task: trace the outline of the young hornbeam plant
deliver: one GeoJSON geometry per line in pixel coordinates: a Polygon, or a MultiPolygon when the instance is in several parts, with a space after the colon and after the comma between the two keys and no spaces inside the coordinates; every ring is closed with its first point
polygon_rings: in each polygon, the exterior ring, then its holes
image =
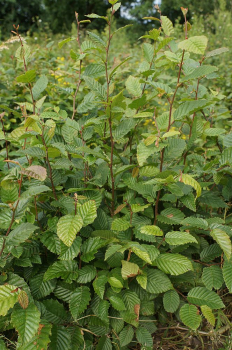
{"type": "MultiPolygon", "coordinates": [[[[76,12],[77,36],[61,41],[56,48],[50,41],[45,48],[32,45],[32,52],[15,25],[14,32],[20,45],[15,54],[17,61],[16,69],[23,69],[23,73],[11,81],[7,74],[2,74],[10,92],[1,107],[0,118],[1,122],[0,141],[3,149],[0,153],[0,317],[0,349],[46,349],[50,350],[71,349],[153,349],[157,328],[174,328],[211,338],[213,332],[215,338],[229,329],[230,323],[225,312],[229,302],[223,296],[232,293],[231,221],[232,173],[232,139],[230,115],[220,91],[216,90],[218,67],[211,65],[213,57],[227,51],[224,47],[206,53],[208,40],[206,36],[191,36],[186,7],[182,9],[184,20],[184,39],[175,40],[176,34],[172,22],[156,8],[161,18],[148,17],[144,19],[159,22],[160,28],[154,28],[140,38],[143,55],[141,60],[141,49],[128,47],[122,40],[122,53],[117,52],[121,42],[120,28],[115,30],[115,14],[122,5],[116,0],[109,0],[110,8],[107,17],[91,13],[88,18],[105,20],[106,28],[102,34],[89,31],[82,35],[81,22],[76,12]],[[77,41],[78,53],[70,48],[70,59],[54,59],[63,46],[73,40],[77,41]],[[20,119],[20,124],[11,129],[8,123],[12,113],[20,119]],[[54,70],[60,71],[58,81],[52,77],[54,70]]],[[[3,70],[9,72],[9,60],[3,56],[3,70]]]]}

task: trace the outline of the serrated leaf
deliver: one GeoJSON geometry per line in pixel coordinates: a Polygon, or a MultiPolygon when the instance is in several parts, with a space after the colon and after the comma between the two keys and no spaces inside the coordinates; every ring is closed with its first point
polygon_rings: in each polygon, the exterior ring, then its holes
{"type": "Polygon", "coordinates": [[[212,288],[219,289],[220,289],[223,283],[223,279],[222,272],[221,268],[218,266],[209,266],[211,267],[206,267],[203,269],[202,280],[207,289],[212,290],[212,288]]]}
{"type": "Polygon", "coordinates": [[[72,281],[77,279],[78,275],[78,267],[76,262],[74,261],[62,260],[64,261],[58,261],[51,265],[49,267],[45,273],[44,276],[44,281],[52,280],[52,279],[61,277],[63,279],[68,283],[71,283],[72,281]]]}
{"type": "Polygon", "coordinates": [[[25,291],[21,290],[18,296],[18,301],[20,305],[23,309],[26,309],[28,307],[29,301],[27,293],[25,291]]]}
{"type": "Polygon", "coordinates": [[[196,190],[196,197],[197,199],[200,195],[201,197],[201,187],[197,181],[191,176],[187,174],[182,174],[181,177],[180,181],[187,185],[191,186],[192,187],[196,190]]]}
{"type": "Polygon", "coordinates": [[[117,310],[117,311],[121,311],[126,310],[126,307],[122,299],[118,296],[112,296],[108,298],[110,299],[109,300],[113,308],[117,310]]]}
{"type": "Polygon", "coordinates": [[[105,290],[105,286],[108,280],[109,279],[105,276],[100,276],[96,278],[93,283],[93,287],[96,294],[102,299],[103,299],[105,290]]]}
{"type": "Polygon", "coordinates": [[[223,53],[228,52],[229,50],[229,49],[225,47],[221,47],[223,48],[216,49],[207,53],[206,56],[206,58],[211,57],[222,54],[223,53]]]}
{"type": "Polygon", "coordinates": [[[79,315],[86,309],[91,299],[90,291],[88,287],[84,286],[77,288],[73,293],[71,297],[69,305],[70,311],[74,319],[76,320],[79,315]]]}
{"type": "Polygon", "coordinates": [[[121,272],[123,279],[127,279],[131,277],[137,276],[139,273],[139,266],[136,264],[132,263],[128,261],[122,260],[122,267],[121,272]]]}
{"type": "Polygon", "coordinates": [[[46,89],[48,82],[48,80],[46,76],[44,75],[42,75],[36,82],[32,89],[32,92],[34,100],[37,100],[42,92],[46,89]]]}
{"type": "Polygon", "coordinates": [[[206,76],[213,73],[213,72],[218,71],[218,68],[214,66],[206,65],[202,65],[202,66],[195,68],[193,72],[185,76],[182,80],[182,81],[186,81],[194,79],[198,79],[202,77],[206,76]]]}
{"type": "Polygon", "coordinates": [[[163,296],[163,301],[164,309],[168,312],[174,313],[178,308],[180,303],[180,299],[178,293],[174,290],[168,290],[163,296]]]}
{"type": "Polygon", "coordinates": [[[90,224],[94,221],[97,216],[97,212],[96,203],[94,200],[90,200],[82,205],[82,206],[78,208],[78,213],[81,218],[82,218],[83,222],[83,226],[86,226],[90,224]]]}
{"type": "Polygon", "coordinates": [[[203,229],[207,229],[208,228],[208,224],[206,220],[201,218],[195,217],[188,217],[184,219],[181,223],[182,225],[191,227],[195,227],[203,229]]]}
{"type": "Polygon", "coordinates": [[[129,222],[122,218],[118,218],[113,221],[111,226],[111,230],[116,231],[125,231],[130,227],[130,223],[129,222]]]}
{"type": "Polygon", "coordinates": [[[195,237],[194,237],[190,234],[186,232],[174,231],[170,231],[172,232],[168,232],[165,236],[165,240],[168,244],[176,246],[177,245],[182,245],[188,243],[197,243],[197,241],[195,237]]]}
{"type": "Polygon", "coordinates": [[[10,245],[17,246],[22,243],[26,241],[38,227],[30,223],[23,223],[21,224],[13,230],[12,230],[7,238],[7,243],[10,245]]]}
{"type": "Polygon", "coordinates": [[[145,225],[147,226],[142,226],[140,229],[141,233],[148,235],[157,236],[163,236],[163,232],[158,226],[152,225],[145,225]]]}
{"type": "Polygon", "coordinates": [[[186,257],[180,254],[172,254],[166,253],[164,254],[160,254],[156,260],[155,261],[155,262],[160,270],[164,271],[166,273],[173,275],[179,275],[185,273],[185,272],[193,270],[193,267],[191,261],[186,257]]]}
{"type": "Polygon", "coordinates": [[[206,49],[208,41],[208,38],[204,36],[195,36],[188,38],[189,39],[183,41],[178,44],[178,47],[183,50],[194,53],[203,55],[206,49]]]}
{"type": "Polygon", "coordinates": [[[223,251],[228,260],[230,259],[231,255],[231,249],[232,249],[230,237],[228,236],[226,232],[220,229],[213,229],[210,233],[210,234],[213,238],[216,241],[223,251]]]}
{"type": "Polygon", "coordinates": [[[157,294],[165,292],[171,289],[173,289],[171,282],[168,277],[165,273],[157,269],[148,269],[147,276],[147,288],[146,290],[150,293],[157,293],[157,294]]]}
{"type": "Polygon", "coordinates": [[[25,169],[23,169],[22,168],[21,173],[29,177],[37,179],[41,181],[44,181],[46,179],[47,175],[46,167],[45,169],[44,167],[37,165],[33,165],[25,169]]]}
{"type": "Polygon", "coordinates": [[[144,327],[141,327],[141,326],[136,329],[136,337],[138,341],[141,345],[143,345],[142,349],[145,348],[149,347],[153,347],[153,339],[149,331],[144,327]]]}
{"type": "Polygon", "coordinates": [[[174,30],[173,25],[169,18],[165,16],[161,16],[161,25],[163,30],[165,34],[165,35],[170,36],[173,32],[174,30]]]}
{"type": "Polygon", "coordinates": [[[95,278],[97,272],[95,267],[93,266],[88,265],[79,270],[79,275],[77,281],[77,282],[82,284],[83,283],[87,283],[91,281],[95,278]]]}
{"type": "Polygon", "coordinates": [[[50,338],[51,341],[49,345],[49,350],[59,350],[70,349],[71,338],[71,334],[69,333],[68,329],[63,326],[59,325],[53,325],[52,328],[52,332],[50,338]]]}
{"type": "Polygon", "coordinates": [[[43,321],[41,321],[39,325],[38,331],[36,335],[26,344],[22,346],[19,347],[19,350],[34,350],[35,348],[35,343],[36,345],[36,350],[45,350],[50,342],[50,338],[52,325],[50,324],[48,324],[43,321]]]}
{"type": "Polygon", "coordinates": [[[21,75],[16,78],[16,81],[20,83],[30,83],[34,81],[36,76],[36,71],[34,70],[30,70],[25,73],[21,75]]]}
{"type": "Polygon", "coordinates": [[[59,219],[57,226],[57,234],[58,236],[66,246],[70,247],[73,243],[76,237],[76,234],[79,232],[83,225],[83,221],[80,215],[65,215],[59,219]]]}
{"type": "Polygon", "coordinates": [[[226,286],[231,294],[232,292],[232,262],[230,261],[225,261],[223,265],[223,269],[222,270],[223,276],[226,286]]]}
{"type": "Polygon", "coordinates": [[[18,295],[20,292],[19,288],[17,288],[17,286],[6,284],[8,285],[4,285],[0,286],[0,314],[1,316],[5,316],[10,308],[12,308],[18,300],[18,295]]]}
{"type": "Polygon", "coordinates": [[[91,91],[93,91],[100,100],[105,101],[107,96],[106,90],[104,86],[103,86],[97,81],[93,78],[92,77],[84,76],[84,79],[87,85],[91,91]]]}
{"type": "Polygon", "coordinates": [[[197,307],[193,305],[186,304],[182,306],[180,310],[180,317],[182,322],[188,327],[194,330],[198,330],[197,329],[200,325],[201,321],[201,317],[198,313],[198,311],[197,307]]]}
{"type": "Polygon", "coordinates": [[[121,347],[123,347],[129,344],[132,340],[134,335],[134,331],[132,327],[132,326],[129,325],[126,327],[120,332],[119,337],[121,347]]]}
{"type": "Polygon", "coordinates": [[[132,76],[129,76],[129,77],[126,82],[126,88],[128,92],[132,95],[136,97],[140,97],[142,93],[142,90],[141,85],[139,80],[140,79],[132,76]]]}
{"type": "Polygon", "coordinates": [[[194,288],[189,291],[187,299],[190,301],[188,302],[195,304],[199,306],[206,305],[212,309],[219,309],[225,307],[219,295],[212,291],[209,291],[207,288],[203,287],[196,287],[194,288]]]}
{"type": "Polygon", "coordinates": [[[201,253],[200,254],[201,261],[205,262],[209,262],[213,260],[217,257],[218,257],[222,254],[222,250],[219,245],[215,243],[203,249],[201,253]]]}
{"type": "Polygon", "coordinates": [[[96,350],[112,350],[112,343],[110,339],[106,336],[102,336],[99,340],[99,341],[96,347],[96,350]]]}
{"type": "Polygon", "coordinates": [[[39,326],[40,318],[40,313],[37,307],[32,303],[30,303],[28,307],[24,309],[19,306],[14,309],[11,316],[11,320],[13,325],[16,329],[19,335],[22,342],[22,344],[24,344],[30,341],[34,336],[38,330],[39,326]]]}
{"type": "Polygon", "coordinates": [[[201,99],[202,100],[188,101],[184,102],[177,108],[173,114],[174,121],[175,120],[182,120],[182,118],[194,113],[205,108],[206,107],[211,104],[211,102],[207,100],[201,99]]]}
{"type": "Polygon", "coordinates": [[[215,326],[215,322],[216,322],[214,315],[211,309],[212,308],[207,307],[209,306],[203,305],[202,304],[201,309],[203,315],[207,320],[213,327],[215,326]]]}

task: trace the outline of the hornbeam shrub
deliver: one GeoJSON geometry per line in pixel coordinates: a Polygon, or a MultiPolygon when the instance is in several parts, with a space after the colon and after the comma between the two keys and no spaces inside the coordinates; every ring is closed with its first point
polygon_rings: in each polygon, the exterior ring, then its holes
{"type": "Polygon", "coordinates": [[[160,13],[160,29],[154,29],[139,39],[138,44],[143,52],[142,62],[138,62],[123,49],[121,53],[114,51],[114,40],[124,28],[114,29],[112,25],[113,16],[120,6],[117,0],[109,0],[111,8],[107,17],[91,14],[87,18],[106,22],[107,36],[89,32],[82,38],[81,23],[76,12],[77,36],[59,42],[61,57],[66,46],[72,44],[70,55],[73,68],[65,73],[56,86],[51,87],[52,70],[47,75],[44,66],[53,62],[49,51],[47,60],[37,62],[35,54],[21,36],[17,26],[12,30],[19,45],[15,53],[17,77],[9,82],[7,74],[12,74],[9,62],[5,63],[9,71],[4,77],[6,85],[13,84],[21,94],[20,99],[12,93],[1,107],[1,144],[3,148],[0,154],[1,180],[0,225],[0,309],[1,349],[40,350],[112,349],[153,348],[153,335],[161,323],[182,323],[193,332],[200,329],[211,334],[229,322],[224,311],[224,295],[232,292],[231,228],[232,166],[232,139],[230,114],[224,105],[222,92],[212,87],[220,73],[217,67],[210,64],[212,56],[223,54],[228,49],[220,48],[207,52],[207,36],[191,36],[190,26],[186,19],[187,9],[181,8],[185,19],[183,38],[176,41],[172,22],[160,13]],[[8,131],[6,122],[10,112],[21,118],[20,125],[8,131]],[[70,76],[75,75],[76,85],[64,86],[70,76]],[[24,93],[25,101],[20,100],[24,93]]]}

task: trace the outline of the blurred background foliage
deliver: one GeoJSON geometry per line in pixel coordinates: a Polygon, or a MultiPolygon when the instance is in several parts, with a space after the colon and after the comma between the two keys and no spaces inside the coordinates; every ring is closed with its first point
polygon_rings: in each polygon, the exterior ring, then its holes
{"type": "MultiPolygon", "coordinates": [[[[44,0],[40,1],[34,0],[0,0],[0,17],[1,39],[8,38],[11,34],[12,24],[20,24],[20,29],[21,33],[29,32],[31,36],[33,33],[42,29],[49,29],[53,34],[69,32],[75,19],[75,11],[79,13],[79,18],[84,19],[86,14],[95,13],[105,15],[109,7],[107,0],[44,0]]],[[[232,7],[232,0],[227,0],[155,0],[121,0],[122,7],[115,15],[118,26],[125,25],[132,22],[135,26],[133,32],[135,34],[130,36],[130,40],[137,40],[139,34],[144,32],[144,28],[149,31],[154,24],[149,21],[141,19],[146,16],[157,16],[154,4],[159,4],[163,15],[168,16],[173,22],[180,21],[182,17],[180,7],[186,7],[189,9],[188,16],[189,19],[196,17],[211,15],[220,11],[222,7],[227,11],[231,13],[232,7]]],[[[105,25],[104,21],[92,21],[92,23],[87,25],[89,29],[96,29],[101,31],[105,25]]]]}

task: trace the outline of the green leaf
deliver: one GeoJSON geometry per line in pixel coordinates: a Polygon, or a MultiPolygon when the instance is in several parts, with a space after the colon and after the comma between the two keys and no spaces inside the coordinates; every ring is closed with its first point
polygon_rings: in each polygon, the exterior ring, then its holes
{"type": "Polygon", "coordinates": [[[118,296],[112,296],[108,298],[110,299],[109,300],[113,308],[117,310],[117,311],[121,311],[126,310],[126,307],[122,299],[118,296]]]}
{"type": "Polygon", "coordinates": [[[78,213],[81,218],[82,218],[83,222],[83,226],[86,226],[90,224],[94,221],[97,216],[97,212],[96,203],[94,200],[90,200],[82,205],[82,206],[78,208],[78,213]]]}
{"type": "Polygon", "coordinates": [[[202,304],[201,309],[203,315],[207,320],[213,327],[215,326],[215,322],[216,322],[214,315],[212,311],[212,309],[205,305],[203,305],[202,304]]]}
{"type": "Polygon", "coordinates": [[[144,42],[143,47],[144,56],[147,62],[150,63],[152,62],[154,55],[154,46],[150,44],[146,43],[145,44],[144,42]]]}
{"type": "Polygon", "coordinates": [[[87,76],[94,78],[97,78],[105,75],[105,66],[101,64],[91,64],[87,66],[85,70],[84,75],[87,76]]]}
{"type": "Polygon", "coordinates": [[[147,276],[147,286],[146,290],[150,293],[157,293],[157,294],[165,292],[171,289],[173,289],[171,282],[165,273],[157,269],[148,269],[147,276]]]}
{"type": "Polygon", "coordinates": [[[108,18],[104,16],[100,16],[96,14],[92,13],[93,14],[85,15],[85,16],[89,18],[94,18],[103,19],[107,21],[108,21],[108,18]]]}
{"type": "Polygon", "coordinates": [[[224,262],[222,271],[224,280],[227,288],[228,288],[229,292],[232,293],[232,262],[227,260],[225,261],[224,262]]]}
{"type": "Polygon", "coordinates": [[[166,208],[168,209],[164,209],[161,213],[161,215],[158,215],[158,221],[163,222],[169,224],[180,224],[183,219],[184,219],[184,215],[179,209],[173,208],[166,208]]]}
{"type": "Polygon", "coordinates": [[[130,57],[128,57],[125,59],[116,66],[111,72],[109,78],[110,76],[110,80],[112,77],[121,66],[130,59],[132,58],[130,57]]]}
{"type": "Polygon", "coordinates": [[[84,262],[88,262],[94,259],[95,257],[95,255],[101,247],[105,245],[107,242],[99,237],[90,237],[90,238],[86,240],[83,244],[81,248],[82,254],[81,258],[84,262]]]}
{"type": "Polygon", "coordinates": [[[204,262],[209,262],[213,260],[217,257],[221,256],[222,252],[222,251],[219,245],[215,243],[215,244],[210,245],[203,249],[200,255],[201,261],[204,262]]]}
{"type": "Polygon", "coordinates": [[[63,279],[68,283],[71,283],[72,281],[77,279],[78,275],[78,267],[76,262],[74,261],[62,260],[64,261],[58,261],[51,265],[49,267],[45,273],[44,276],[44,281],[47,281],[52,279],[61,277],[63,279]]]}
{"type": "Polygon", "coordinates": [[[189,243],[198,243],[195,237],[194,237],[190,234],[186,232],[174,231],[170,231],[172,232],[168,232],[165,236],[165,240],[168,244],[176,246],[177,245],[181,245],[189,243]]]}
{"type": "Polygon", "coordinates": [[[223,283],[223,279],[222,272],[221,268],[218,266],[209,266],[211,267],[206,267],[203,269],[202,280],[207,289],[212,290],[212,288],[219,289],[220,289],[223,283]]]}
{"type": "Polygon", "coordinates": [[[186,304],[182,306],[180,310],[180,317],[182,322],[188,327],[194,330],[198,330],[197,329],[200,325],[201,321],[201,317],[198,313],[198,311],[197,307],[193,305],[186,304]]]}
{"type": "MultiPolygon", "coordinates": [[[[91,40],[98,46],[105,48],[106,46],[106,44],[102,38],[96,34],[92,32],[87,31],[88,34],[91,40]]],[[[86,49],[85,47],[85,50],[82,48],[83,51],[87,50],[86,49]]],[[[83,42],[82,46],[84,44],[83,42]]],[[[85,46],[87,46],[86,43],[85,46]]]]}
{"type": "Polygon", "coordinates": [[[83,284],[91,282],[95,277],[97,272],[95,267],[90,265],[86,265],[88,266],[85,266],[81,269],[79,271],[79,275],[77,281],[79,283],[83,284]]]}
{"type": "MultiPolygon", "coordinates": [[[[58,253],[55,254],[60,254],[59,257],[60,260],[71,260],[77,257],[80,252],[80,248],[82,241],[80,237],[76,237],[76,239],[75,239],[70,247],[68,247],[62,242],[60,242],[60,249],[58,253]]],[[[57,239],[59,238],[56,235],[57,239]]]]}
{"type": "Polygon", "coordinates": [[[161,16],[161,25],[163,30],[165,34],[165,35],[170,36],[173,32],[174,30],[172,22],[168,19],[169,18],[165,16],[161,16]]]}
{"type": "Polygon", "coordinates": [[[39,299],[43,298],[53,292],[56,286],[56,281],[54,280],[47,281],[43,281],[43,277],[44,275],[45,274],[41,273],[34,276],[34,277],[30,279],[30,285],[32,296],[37,299],[39,299]]]}
{"type": "Polygon", "coordinates": [[[181,223],[182,225],[191,227],[195,227],[203,229],[207,229],[208,228],[208,224],[206,220],[201,218],[195,217],[188,217],[184,219],[181,223]]]}
{"type": "Polygon", "coordinates": [[[36,76],[36,71],[34,70],[30,70],[25,73],[21,75],[16,78],[16,81],[20,83],[30,83],[34,81],[36,76]]]}
{"type": "Polygon", "coordinates": [[[194,79],[198,79],[213,73],[213,72],[218,71],[218,68],[214,66],[206,65],[202,65],[202,66],[195,68],[193,72],[185,76],[182,80],[182,81],[186,81],[194,79]]]}
{"type": "Polygon", "coordinates": [[[51,341],[49,345],[49,350],[59,350],[70,349],[71,337],[71,335],[67,328],[63,327],[65,326],[57,325],[53,325],[52,329],[52,333],[50,339],[51,341]]]}
{"type": "Polygon", "coordinates": [[[180,181],[184,183],[186,185],[188,185],[192,187],[196,190],[196,198],[200,197],[201,195],[201,187],[199,183],[191,176],[187,174],[182,174],[180,178],[180,181]]]}
{"type": "Polygon", "coordinates": [[[207,53],[206,56],[206,58],[211,57],[222,54],[223,53],[228,52],[229,50],[229,49],[225,47],[221,47],[223,48],[216,49],[207,53]]]}
{"type": "Polygon", "coordinates": [[[19,306],[15,307],[13,311],[11,316],[11,320],[13,325],[16,329],[19,335],[22,342],[22,344],[24,344],[30,341],[35,335],[38,330],[40,321],[40,313],[36,306],[32,303],[30,303],[28,307],[24,309],[19,306]]]}
{"type": "Polygon", "coordinates": [[[116,231],[125,231],[130,227],[130,223],[129,222],[122,218],[118,218],[113,221],[111,226],[111,230],[116,231]]]}
{"type": "Polygon", "coordinates": [[[107,276],[103,276],[105,275],[101,276],[100,276],[95,279],[93,283],[93,287],[96,294],[102,299],[103,299],[105,290],[105,286],[108,280],[107,276]]]}
{"type": "Polygon", "coordinates": [[[121,347],[123,347],[129,344],[132,340],[134,335],[134,331],[132,327],[132,326],[129,325],[126,327],[120,332],[119,337],[121,347]]]}
{"type": "Polygon", "coordinates": [[[196,287],[192,289],[191,289],[189,293],[187,298],[189,302],[195,304],[199,306],[206,305],[212,309],[219,309],[225,307],[219,295],[212,291],[210,291],[206,288],[202,287],[196,287]]]}
{"type": "Polygon", "coordinates": [[[141,326],[136,329],[136,337],[139,343],[145,347],[153,347],[153,340],[151,335],[149,331],[144,327],[141,327],[141,326]]]}
{"type": "Polygon", "coordinates": [[[44,75],[42,75],[36,82],[32,89],[32,92],[34,100],[37,100],[42,92],[46,89],[48,82],[48,80],[46,76],[44,75]]]}
{"type": "Polygon", "coordinates": [[[51,299],[47,299],[42,302],[46,309],[47,310],[43,313],[43,317],[48,321],[54,324],[59,324],[65,321],[67,317],[65,309],[63,304],[62,304],[57,300],[51,299]]]}
{"type": "Polygon", "coordinates": [[[76,320],[79,315],[84,311],[85,311],[91,299],[90,291],[88,287],[84,286],[77,288],[73,293],[71,297],[69,305],[70,311],[74,319],[76,320]]]}
{"type": "Polygon", "coordinates": [[[173,313],[178,309],[180,303],[180,299],[178,293],[174,290],[168,290],[163,296],[163,303],[165,311],[173,313]]]}
{"type": "Polygon", "coordinates": [[[178,46],[181,49],[190,52],[203,55],[206,49],[208,41],[208,38],[204,36],[193,36],[179,43],[178,46]]]}
{"type": "Polygon", "coordinates": [[[188,101],[184,102],[177,108],[173,114],[174,121],[175,120],[182,120],[182,118],[201,110],[207,106],[211,104],[211,102],[207,100],[201,99],[202,100],[188,101]]]}
{"type": "Polygon", "coordinates": [[[21,224],[13,230],[12,230],[7,238],[7,243],[10,245],[16,246],[26,241],[38,227],[30,223],[23,223],[21,224]]]}
{"type": "Polygon", "coordinates": [[[93,78],[92,77],[84,76],[84,79],[89,89],[94,92],[99,99],[103,101],[105,101],[107,96],[106,90],[104,86],[103,86],[97,81],[93,78]]]}
{"type": "Polygon", "coordinates": [[[20,292],[20,291],[17,287],[17,286],[6,284],[8,285],[4,285],[0,286],[0,316],[5,316],[10,308],[12,308],[18,300],[18,296],[20,292]]]}
{"type": "Polygon", "coordinates": [[[128,92],[132,95],[136,97],[140,97],[142,93],[142,90],[139,78],[134,77],[130,75],[126,82],[126,88],[128,92]]]}
{"type": "Polygon", "coordinates": [[[109,338],[106,336],[102,336],[99,340],[99,341],[96,347],[96,350],[112,350],[112,344],[110,338],[109,338]]]}
{"type": "Polygon", "coordinates": [[[63,242],[66,246],[70,247],[75,239],[78,232],[79,232],[83,225],[83,221],[80,215],[65,215],[59,219],[57,226],[57,234],[58,236],[63,242]]]}
{"type": "Polygon", "coordinates": [[[63,40],[58,43],[58,47],[61,48],[63,47],[63,45],[71,41],[75,40],[75,38],[74,37],[71,37],[67,38],[63,40]]]}
{"type": "Polygon", "coordinates": [[[220,229],[213,229],[210,233],[210,234],[213,238],[216,241],[223,251],[227,259],[230,260],[231,254],[231,249],[232,249],[230,237],[228,236],[226,232],[220,229]]]}
{"type": "Polygon", "coordinates": [[[173,275],[179,275],[185,273],[185,272],[193,270],[192,264],[190,260],[186,257],[182,255],[178,254],[172,254],[167,253],[163,254],[160,254],[156,260],[155,262],[160,270],[164,271],[166,273],[173,275]]]}
{"type": "Polygon", "coordinates": [[[37,333],[28,343],[24,345],[19,347],[19,350],[34,350],[35,348],[35,343],[36,345],[36,349],[38,350],[42,350],[47,349],[48,345],[50,342],[50,338],[52,325],[50,324],[44,323],[46,322],[42,320],[40,323],[40,327],[38,332],[37,333]]]}
{"type": "Polygon", "coordinates": [[[132,263],[128,261],[122,260],[122,267],[121,272],[123,279],[127,279],[131,277],[137,276],[139,273],[139,266],[136,264],[132,263]]]}
{"type": "Polygon", "coordinates": [[[158,236],[163,236],[163,232],[158,226],[152,225],[145,225],[140,228],[140,232],[147,235],[158,236]]]}

